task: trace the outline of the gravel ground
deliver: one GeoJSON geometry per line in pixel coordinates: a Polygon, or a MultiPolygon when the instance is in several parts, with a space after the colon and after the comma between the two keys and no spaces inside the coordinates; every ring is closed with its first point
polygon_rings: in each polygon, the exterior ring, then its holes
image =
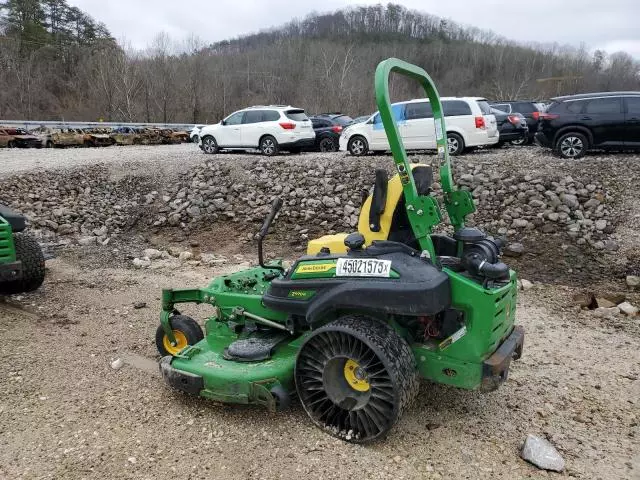
{"type": "MultiPolygon", "coordinates": [[[[418,401],[387,440],[367,447],[344,444],[313,427],[298,404],[286,413],[266,414],[261,408],[226,406],[174,392],[164,385],[156,372],[154,339],[161,287],[203,284],[210,275],[223,272],[201,267],[147,271],[101,266],[82,255],[83,249],[74,249],[49,262],[48,278],[42,291],[0,304],[0,324],[4,339],[0,348],[6,366],[0,373],[0,477],[35,479],[137,479],[192,478],[241,479],[444,478],[493,479],[573,477],[587,479],[637,479],[640,466],[638,452],[640,384],[638,319],[603,320],[588,312],[576,312],[570,301],[571,288],[537,286],[521,295],[518,318],[528,332],[523,359],[514,364],[508,382],[496,392],[485,395],[424,383],[418,401]],[[540,472],[519,458],[520,445],[528,433],[545,436],[560,450],[568,465],[564,474],[540,472]],[[127,363],[118,371],[109,364],[118,357],[127,363]],[[133,309],[133,302],[146,301],[148,308],[133,309]]],[[[194,307],[186,312],[202,319],[205,312],[194,307]]]]}
{"type": "Polygon", "coordinates": [[[195,144],[178,144],[176,145],[139,146],[116,146],[100,148],[31,149],[0,149],[0,177],[29,171],[45,169],[65,169],[104,163],[112,167],[115,172],[120,169],[130,171],[139,168],[146,168],[150,165],[164,169],[185,169],[190,165],[203,161],[203,154],[195,144]]]}
{"type": "MultiPolygon", "coordinates": [[[[485,395],[424,383],[418,400],[387,439],[370,446],[355,446],[333,439],[311,425],[299,404],[286,413],[268,414],[259,408],[222,405],[169,390],[158,376],[154,341],[162,287],[203,285],[210,276],[239,268],[238,263],[214,269],[200,266],[153,270],[131,270],[131,257],[149,246],[165,247],[170,240],[157,233],[120,239],[105,247],[65,247],[57,250],[58,257],[48,262],[48,275],[44,288],[35,294],[14,297],[0,304],[0,326],[4,336],[0,349],[6,365],[0,374],[0,479],[145,479],[185,478],[246,479],[365,479],[464,478],[469,479],[572,478],[613,480],[640,478],[640,317],[599,318],[574,306],[575,285],[535,283],[533,289],[519,295],[518,321],[527,329],[524,357],[513,365],[508,381],[496,392],[485,395]],[[520,447],[529,432],[547,438],[562,454],[568,466],[563,474],[541,472],[519,458],[520,447]],[[114,371],[109,364],[119,357],[126,364],[114,371]],[[134,302],[146,302],[147,308],[133,309],[134,302]]],[[[194,145],[53,150],[0,151],[0,176],[28,170],[67,168],[94,163],[110,163],[114,173],[153,168],[180,172],[204,158],[194,145]]],[[[512,149],[474,154],[478,161],[501,154],[508,163],[535,158],[531,169],[554,168],[532,149],[512,149]]],[[[220,237],[232,237],[233,231],[201,233],[200,245],[231,258],[247,246],[219,244],[220,237]]],[[[627,248],[637,248],[638,202],[625,202],[632,222],[625,225],[627,248]]],[[[590,156],[584,161],[585,169],[610,164],[612,157],[590,156]]],[[[269,240],[269,251],[291,254],[291,247],[269,240]]],[[[193,306],[184,312],[202,320],[207,310],[193,306]]],[[[632,303],[640,304],[640,293],[627,294],[632,303]]],[[[597,288],[621,289],[608,280],[597,288]]],[[[225,158],[250,158],[246,155],[227,154],[225,158]]]]}

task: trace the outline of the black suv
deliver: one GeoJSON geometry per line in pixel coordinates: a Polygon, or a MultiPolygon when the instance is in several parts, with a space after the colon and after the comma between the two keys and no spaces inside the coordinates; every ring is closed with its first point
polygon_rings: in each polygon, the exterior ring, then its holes
{"type": "Polygon", "coordinates": [[[540,117],[539,128],[535,136],[536,143],[544,147],[552,148],[554,152],[564,158],[581,158],[588,149],[623,150],[629,149],[633,150],[640,149],[640,92],[604,92],[557,97],[552,99],[552,103],[540,117]]]}
{"type": "Polygon", "coordinates": [[[530,101],[498,101],[494,102],[489,102],[492,108],[494,108],[510,114],[520,113],[525,117],[528,128],[528,136],[520,139],[514,140],[511,143],[515,145],[524,145],[530,143],[534,140],[534,135],[538,128],[539,117],[541,113],[537,103],[530,101]]]}
{"type": "Polygon", "coordinates": [[[353,120],[350,116],[339,113],[327,113],[325,114],[319,114],[311,118],[313,128],[316,134],[315,145],[315,150],[323,152],[334,152],[338,150],[339,146],[339,139],[343,129],[352,124],[353,120]]]}

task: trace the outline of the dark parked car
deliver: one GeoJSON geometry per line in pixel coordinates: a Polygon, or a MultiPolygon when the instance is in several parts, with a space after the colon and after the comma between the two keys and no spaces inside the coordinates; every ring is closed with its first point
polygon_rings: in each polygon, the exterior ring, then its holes
{"type": "Polygon", "coordinates": [[[334,152],[338,150],[339,146],[339,139],[342,132],[345,127],[353,123],[353,119],[347,115],[338,113],[321,114],[311,117],[312,125],[316,134],[315,145],[315,149],[324,152],[334,152]]]}
{"type": "Polygon", "coordinates": [[[558,97],[552,99],[552,103],[540,117],[539,129],[535,136],[536,143],[544,147],[552,148],[554,152],[564,158],[581,158],[589,149],[620,150],[640,150],[640,92],[604,92],[558,97]]]}
{"type": "Polygon", "coordinates": [[[526,138],[511,142],[516,145],[524,145],[532,142],[534,138],[535,133],[538,129],[539,117],[541,113],[540,104],[532,101],[497,101],[495,102],[489,102],[491,106],[508,114],[519,113],[525,117],[528,126],[529,134],[526,138]]]}
{"type": "Polygon", "coordinates": [[[510,142],[517,144],[524,139],[528,138],[529,135],[527,123],[525,117],[519,113],[509,114],[495,108],[491,108],[491,112],[495,116],[499,133],[499,142],[495,145],[499,147],[503,146],[505,143],[510,142]]]}

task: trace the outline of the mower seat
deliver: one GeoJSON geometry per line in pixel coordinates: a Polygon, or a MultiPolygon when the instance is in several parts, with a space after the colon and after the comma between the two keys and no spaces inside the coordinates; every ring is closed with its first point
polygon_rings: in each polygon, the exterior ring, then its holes
{"type": "Polygon", "coordinates": [[[0,204],[0,219],[4,219],[10,226],[13,232],[16,233],[23,231],[26,227],[26,221],[25,217],[6,206],[0,204]]]}
{"type": "MultiPolygon", "coordinates": [[[[397,173],[389,180],[385,170],[377,170],[373,192],[367,198],[362,205],[359,217],[358,230],[365,238],[365,246],[370,246],[375,240],[390,240],[405,243],[415,248],[415,240],[409,224],[404,205],[403,186],[397,173]]],[[[333,254],[346,253],[347,249],[344,243],[347,233],[331,234],[309,241],[307,249],[307,255],[316,255],[325,247],[333,254]]],[[[412,166],[412,172],[418,193],[425,196],[430,194],[433,175],[432,168],[426,165],[416,164],[412,166]]]]}

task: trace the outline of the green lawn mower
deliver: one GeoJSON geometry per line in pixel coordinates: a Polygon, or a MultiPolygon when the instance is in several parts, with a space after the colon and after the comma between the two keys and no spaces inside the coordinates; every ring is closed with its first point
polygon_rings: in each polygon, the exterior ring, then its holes
{"type": "Polygon", "coordinates": [[[0,295],[7,295],[34,291],[42,285],[45,275],[45,260],[41,249],[36,239],[24,232],[26,228],[26,221],[25,217],[5,206],[0,204],[0,295]]]}
{"type": "Polygon", "coordinates": [[[164,290],[156,344],[161,355],[160,370],[167,383],[177,389],[220,402],[263,405],[272,411],[284,409],[296,395],[313,422],[332,435],[359,444],[386,436],[418,392],[419,378],[467,389],[494,390],[506,379],[511,360],[521,356],[525,331],[514,325],[517,293],[516,274],[500,261],[502,242],[465,225],[465,216],[476,210],[470,192],[456,189],[451,176],[441,103],[436,89],[425,70],[397,59],[388,59],[377,66],[375,85],[377,102],[398,173],[390,181],[383,170],[377,172],[373,192],[362,206],[358,233],[327,236],[310,242],[307,254],[285,270],[280,261],[264,262],[262,243],[283,201],[277,198],[257,237],[259,267],[215,278],[205,288],[164,290]],[[433,172],[427,165],[410,165],[391,110],[388,85],[391,72],[418,80],[428,95],[434,115],[444,205],[453,228],[453,236],[433,233],[433,227],[443,220],[438,201],[430,194],[433,172]],[[180,314],[176,306],[181,303],[210,304],[214,313],[205,321],[205,334],[195,320],[180,314]]]}

